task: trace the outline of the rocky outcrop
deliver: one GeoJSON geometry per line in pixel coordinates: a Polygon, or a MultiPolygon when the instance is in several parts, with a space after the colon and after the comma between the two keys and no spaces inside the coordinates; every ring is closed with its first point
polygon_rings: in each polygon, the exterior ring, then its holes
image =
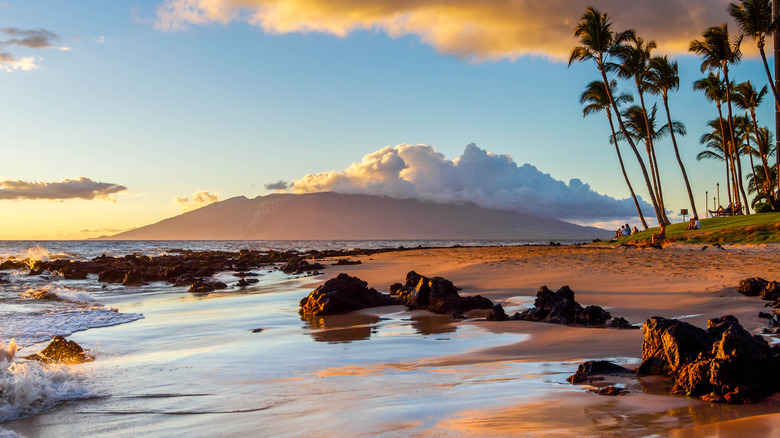
{"type": "Polygon", "coordinates": [[[202,279],[199,279],[193,283],[187,292],[198,293],[205,293],[212,292],[216,290],[222,290],[227,288],[226,284],[220,281],[210,281],[202,279]]]}
{"type": "Polygon", "coordinates": [[[506,313],[501,304],[496,304],[491,308],[490,312],[486,318],[487,321],[505,321],[509,320],[509,316],[506,313]]]}
{"type": "Polygon", "coordinates": [[[533,307],[515,315],[510,319],[516,319],[576,326],[591,327],[630,329],[635,328],[623,318],[613,319],[610,313],[599,306],[588,306],[583,308],[574,298],[574,293],[567,285],[554,292],[550,290],[545,286],[541,286],[533,307]]]}
{"type": "Polygon", "coordinates": [[[641,374],[658,374],[670,376],[674,379],[673,392],[690,396],[699,397],[715,402],[736,403],[745,403],[758,401],[780,390],[780,378],[776,371],[780,365],[780,347],[770,347],[764,339],[745,330],[733,315],[708,320],[708,328],[704,330],[678,320],[655,317],[649,319],[644,323],[643,361],[639,368],[641,374]]]}
{"type": "Polygon", "coordinates": [[[283,266],[282,265],[281,271],[287,274],[303,274],[313,272],[324,268],[324,265],[317,263],[310,263],[306,260],[301,258],[297,258],[289,261],[283,266]]]}
{"type": "Polygon", "coordinates": [[[603,376],[607,375],[616,376],[631,376],[636,375],[635,371],[626,368],[603,360],[597,361],[588,361],[578,366],[577,372],[565,380],[573,384],[577,384],[587,382],[591,382],[595,380],[603,380],[603,376]]]}
{"type": "Polygon", "coordinates": [[[455,287],[450,280],[440,277],[429,278],[411,271],[407,274],[404,285],[397,283],[390,287],[390,295],[397,295],[400,302],[410,310],[419,309],[426,309],[435,313],[444,314],[458,314],[476,309],[489,309],[493,307],[492,301],[479,295],[461,297],[458,292],[459,288],[455,287]]]}
{"type": "Polygon", "coordinates": [[[780,282],[774,281],[768,281],[759,277],[746,279],[741,281],[737,289],[738,292],[747,296],[760,296],[763,300],[772,301],[780,301],[780,282]]]}
{"type": "Polygon", "coordinates": [[[299,313],[304,316],[325,315],[333,315],[366,308],[397,304],[399,302],[393,297],[379,293],[373,288],[369,288],[366,282],[358,278],[343,273],[325,282],[300,301],[299,313]]]}
{"type": "Polygon", "coordinates": [[[336,266],[355,265],[357,265],[362,264],[363,263],[359,260],[358,260],[339,259],[335,264],[332,265],[336,266]]]}
{"type": "Polygon", "coordinates": [[[49,345],[40,352],[25,357],[25,359],[34,360],[46,363],[71,364],[77,364],[92,360],[93,358],[84,353],[83,348],[74,341],[67,341],[63,336],[55,336],[49,345]]]}

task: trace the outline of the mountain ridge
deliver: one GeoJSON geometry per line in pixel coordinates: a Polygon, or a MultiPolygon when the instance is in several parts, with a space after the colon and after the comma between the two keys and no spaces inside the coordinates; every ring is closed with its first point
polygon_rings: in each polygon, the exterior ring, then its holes
{"type": "Polygon", "coordinates": [[[413,199],[400,199],[381,196],[321,192],[305,194],[272,194],[251,199],[241,196],[231,198],[148,225],[111,236],[102,236],[100,240],[454,240],[487,239],[542,240],[588,240],[596,238],[610,238],[611,232],[593,227],[584,227],[555,219],[508,211],[482,208],[473,203],[457,204],[443,204],[413,199]]]}

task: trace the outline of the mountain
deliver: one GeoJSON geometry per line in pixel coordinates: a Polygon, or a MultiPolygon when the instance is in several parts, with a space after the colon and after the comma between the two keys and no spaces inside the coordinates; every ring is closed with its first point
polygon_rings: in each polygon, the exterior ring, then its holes
{"type": "Polygon", "coordinates": [[[273,194],[249,199],[243,196],[232,198],[149,225],[115,235],[101,238],[111,240],[435,240],[488,239],[551,240],[585,240],[611,237],[612,233],[598,228],[580,226],[554,219],[507,211],[482,208],[472,203],[462,204],[442,204],[411,199],[398,199],[378,196],[342,194],[324,192],[307,194],[273,194]]]}

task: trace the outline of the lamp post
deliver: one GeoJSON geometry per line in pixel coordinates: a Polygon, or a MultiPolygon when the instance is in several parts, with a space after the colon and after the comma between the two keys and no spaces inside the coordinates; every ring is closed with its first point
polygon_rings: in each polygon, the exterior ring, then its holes
{"type": "Polygon", "coordinates": [[[720,206],[719,193],[719,183],[716,183],[717,195],[717,204],[716,209],[720,206]]]}
{"type": "Polygon", "coordinates": [[[705,218],[708,218],[708,191],[705,191],[705,218]]]}

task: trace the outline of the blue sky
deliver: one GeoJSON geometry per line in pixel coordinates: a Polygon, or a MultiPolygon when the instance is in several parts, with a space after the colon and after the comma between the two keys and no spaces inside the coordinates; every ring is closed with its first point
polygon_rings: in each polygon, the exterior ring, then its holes
{"type": "MultiPolygon", "coordinates": [[[[0,199],[0,214],[10,219],[0,238],[84,238],[140,226],[182,213],[175,199],[206,191],[222,199],[242,195],[250,197],[270,193],[265,183],[299,180],[303,175],[342,170],[377,150],[398,144],[431,145],[449,161],[459,157],[469,143],[497,155],[509,154],[518,166],[528,163],[557,180],[579,179],[599,194],[621,199],[628,197],[612,146],[607,143],[608,127],[602,114],[583,119],[578,98],[585,85],[597,77],[593,64],[567,66],[560,53],[578,43],[571,35],[550,45],[521,42],[505,56],[471,43],[428,34],[423,24],[389,31],[380,19],[368,29],[355,28],[338,37],[331,31],[285,33],[249,22],[232,0],[199,0],[193,3],[203,11],[213,2],[235,13],[223,23],[182,21],[187,29],[162,29],[160,12],[182,0],[133,2],[5,0],[0,9],[0,28],[43,29],[60,36],[54,43],[69,50],[0,46],[17,59],[34,56],[35,70],[0,71],[0,122],[4,166],[0,167],[0,181],[53,182],[82,177],[126,187],[105,199],[0,199]],[[532,55],[518,54],[527,44],[532,55]]],[[[714,191],[716,181],[725,184],[721,163],[695,161],[705,123],[716,116],[715,108],[690,89],[692,81],[701,77],[698,58],[682,54],[680,61],[681,90],[671,96],[673,117],[687,124],[689,134],[680,144],[698,202],[703,202],[705,190],[714,191]]],[[[727,19],[724,3],[714,20],[677,35],[667,29],[663,11],[636,24],[629,21],[646,2],[610,0],[600,7],[615,17],[615,28],[637,27],[646,38],[664,40],[667,48],[727,19]]],[[[687,197],[668,141],[657,146],[669,211],[687,207],[687,197]]],[[[758,59],[747,58],[732,71],[735,80],[766,84],[758,59]]],[[[768,125],[773,116],[770,102],[760,108],[759,123],[768,125]]],[[[575,1],[562,14],[578,19],[585,8],[575,1]]],[[[643,193],[637,165],[629,166],[636,191],[643,193]]],[[[347,14],[354,3],[342,0],[333,14],[347,14]]],[[[301,8],[316,7],[320,0],[298,0],[301,8]]],[[[690,9],[711,5],[702,1],[690,3],[690,9]]],[[[500,11],[503,1],[484,2],[500,11]]],[[[753,47],[753,41],[746,38],[743,47],[753,47]]],[[[633,220],[627,215],[614,221],[633,220]]]]}

